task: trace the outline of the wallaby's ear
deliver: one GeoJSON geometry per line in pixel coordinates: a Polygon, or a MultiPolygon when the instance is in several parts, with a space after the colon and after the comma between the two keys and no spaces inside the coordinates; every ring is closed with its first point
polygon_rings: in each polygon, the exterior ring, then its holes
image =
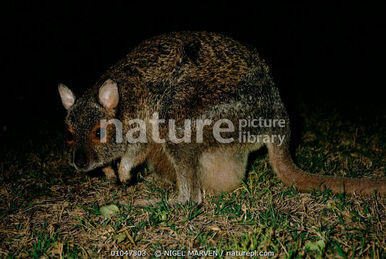
{"type": "Polygon", "coordinates": [[[102,85],[99,90],[99,100],[100,104],[104,106],[107,110],[111,110],[115,108],[117,105],[119,101],[119,96],[117,83],[110,79],[107,79],[102,85]]]}
{"type": "Polygon", "coordinates": [[[64,84],[60,83],[58,86],[59,93],[64,107],[68,110],[69,109],[72,107],[75,101],[75,96],[71,90],[66,86],[64,84]]]}

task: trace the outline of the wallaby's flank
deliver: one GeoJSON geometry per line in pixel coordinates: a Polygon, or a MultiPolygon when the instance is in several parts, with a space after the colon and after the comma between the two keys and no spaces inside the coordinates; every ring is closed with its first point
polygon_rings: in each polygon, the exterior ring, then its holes
{"type": "Polygon", "coordinates": [[[67,131],[66,138],[69,162],[78,170],[88,171],[100,166],[104,166],[103,170],[109,179],[116,180],[116,173],[109,164],[113,161],[120,159],[117,175],[122,183],[129,181],[134,167],[147,161],[151,169],[170,182],[176,182],[179,189],[178,202],[194,201],[200,203],[203,191],[215,193],[232,190],[240,184],[245,175],[248,155],[251,151],[267,146],[272,167],[282,181],[287,185],[291,185],[302,191],[307,191],[324,186],[336,193],[341,192],[364,194],[372,194],[375,190],[380,194],[386,194],[386,179],[374,180],[313,175],[302,171],[293,163],[289,151],[290,128],[288,115],[269,72],[269,68],[254,48],[248,47],[226,36],[205,32],[179,32],[161,35],[142,42],[124,58],[111,68],[88,90],[78,98],[63,84],[59,84],[59,92],[64,106],[68,111],[66,118],[67,131]],[[233,139],[230,143],[219,142],[219,137],[215,135],[216,121],[223,120],[234,125],[234,129],[244,129],[241,120],[259,119],[284,120],[284,126],[247,127],[247,132],[256,136],[282,136],[281,142],[261,140],[251,143],[243,141],[239,131],[222,128],[220,139],[233,139]],[[178,143],[169,140],[169,120],[175,120],[175,136],[179,139],[189,138],[194,141],[178,143]],[[159,138],[167,140],[163,142],[153,140],[154,114],[167,123],[158,123],[159,138]],[[147,140],[131,144],[126,141],[126,132],[134,133],[133,136],[144,134],[147,140]],[[122,123],[123,141],[116,135],[116,128],[120,125],[110,122],[118,119],[122,123]],[[185,120],[191,120],[191,132],[187,134],[184,130],[185,120]],[[145,132],[138,130],[139,121],[145,132]],[[202,144],[195,141],[202,138],[202,144]],[[198,129],[203,129],[201,136],[198,129]],[[103,124],[103,119],[109,123],[103,124]]]}

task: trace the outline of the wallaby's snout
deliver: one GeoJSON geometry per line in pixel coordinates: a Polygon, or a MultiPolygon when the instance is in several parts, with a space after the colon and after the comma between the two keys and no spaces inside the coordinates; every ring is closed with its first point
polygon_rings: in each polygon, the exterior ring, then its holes
{"type": "Polygon", "coordinates": [[[78,170],[87,170],[87,169],[89,166],[90,162],[86,153],[84,149],[80,148],[79,149],[75,149],[73,153],[73,163],[78,170]]]}

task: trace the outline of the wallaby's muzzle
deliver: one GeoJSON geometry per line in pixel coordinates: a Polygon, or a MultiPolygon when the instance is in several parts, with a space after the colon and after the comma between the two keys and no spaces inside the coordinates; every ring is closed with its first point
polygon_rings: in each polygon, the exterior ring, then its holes
{"type": "Polygon", "coordinates": [[[74,151],[73,158],[73,162],[76,168],[76,169],[81,170],[87,170],[87,169],[89,165],[89,160],[86,153],[83,149],[77,149],[75,150],[74,151]]]}

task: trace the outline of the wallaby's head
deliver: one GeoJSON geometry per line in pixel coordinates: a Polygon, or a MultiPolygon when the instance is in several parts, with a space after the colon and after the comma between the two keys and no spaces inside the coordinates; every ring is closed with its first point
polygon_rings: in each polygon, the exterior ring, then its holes
{"type": "Polygon", "coordinates": [[[78,170],[84,171],[88,171],[111,161],[119,157],[123,144],[116,141],[116,134],[114,125],[103,123],[104,121],[108,121],[115,118],[117,107],[119,100],[118,85],[112,80],[109,79],[100,85],[98,91],[90,89],[81,98],[76,98],[72,91],[65,85],[59,84],[59,92],[63,105],[67,109],[65,138],[69,162],[78,170]]]}

